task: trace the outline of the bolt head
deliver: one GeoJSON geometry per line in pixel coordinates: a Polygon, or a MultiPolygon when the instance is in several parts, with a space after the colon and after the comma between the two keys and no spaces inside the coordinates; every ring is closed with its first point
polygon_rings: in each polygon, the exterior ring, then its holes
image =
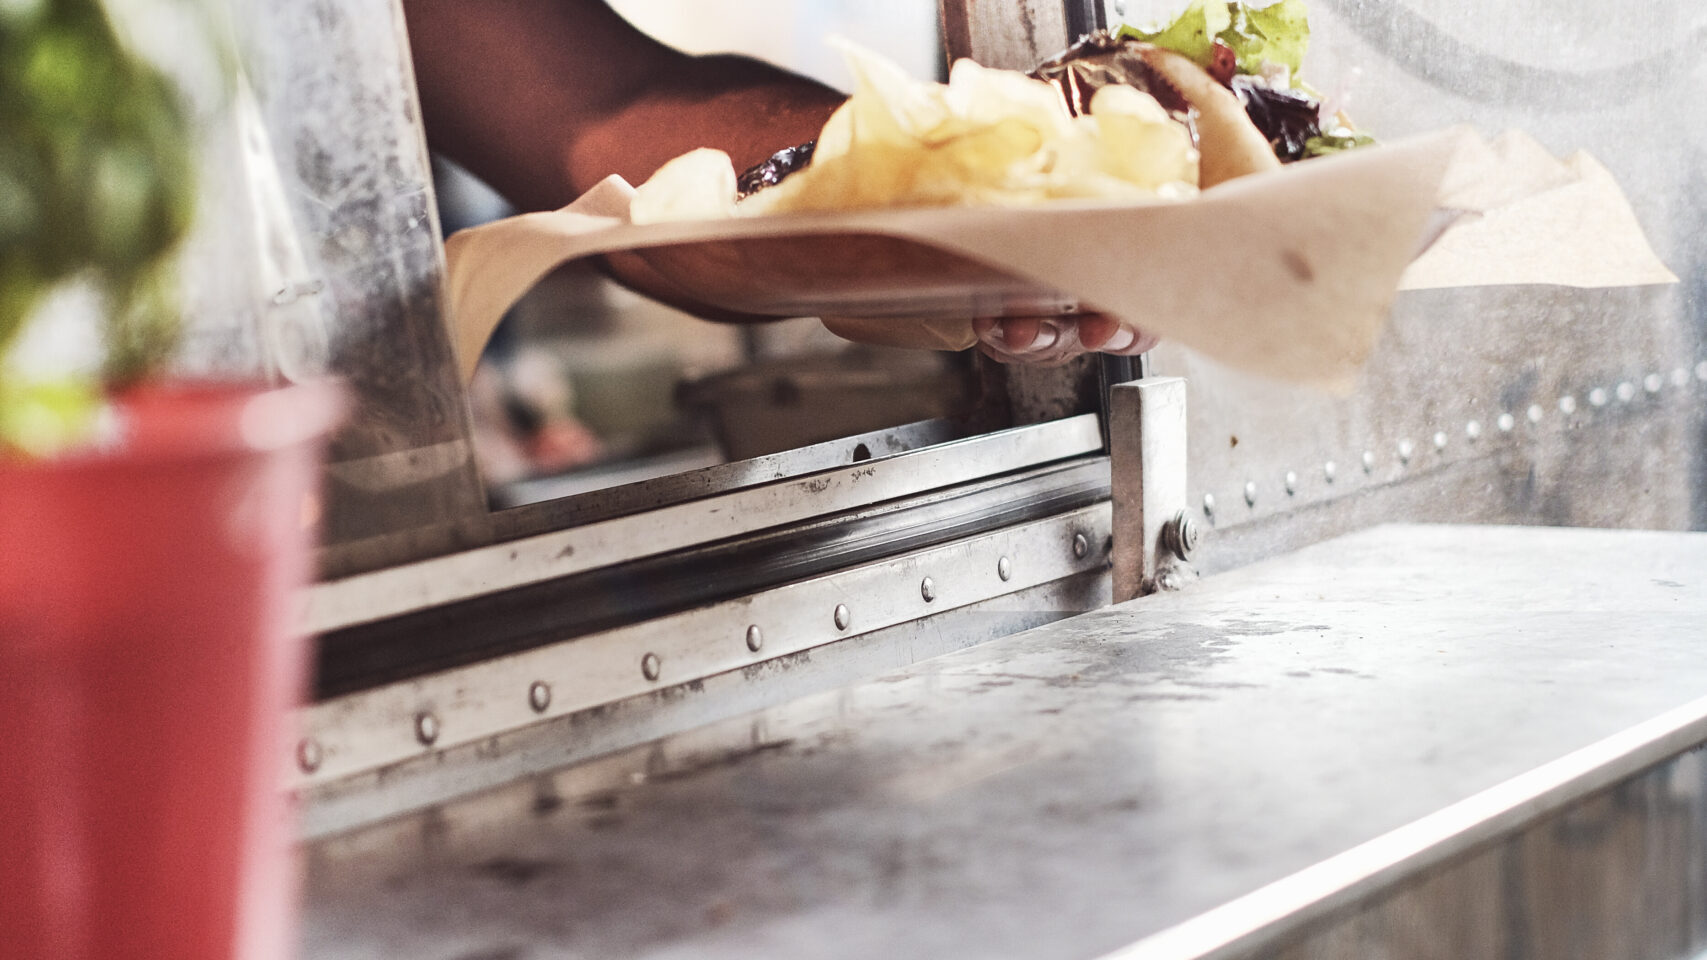
{"type": "Polygon", "coordinates": [[[1298,482],[1298,477],[1295,472],[1289,471],[1284,475],[1284,487],[1287,494],[1291,495],[1296,493],[1298,482]]]}
{"type": "Polygon", "coordinates": [[[1361,457],[1361,462],[1365,473],[1372,473],[1375,466],[1376,460],[1374,452],[1365,450],[1361,457]]]}
{"type": "MultiPolygon", "coordinates": [[[[1200,528],[1185,511],[1181,511],[1176,518],[1179,531],[1179,543],[1185,554],[1189,554],[1197,548],[1200,540],[1200,528]]],[[[1181,559],[1189,559],[1182,555],[1181,559]]]]}
{"type": "Polygon", "coordinates": [[[1659,373],[1653,373],[1645,377],[1643,384],[1644,390],[1651,394],[1658,394],[1664,385],[1664,379],[1659,373]]]}
{"type": "Polygon", "coordinates": [[[530,685],[528,693],[528,701],[531,708],[537,713],[543,713],[549,708],[552,697],[552,690],[549,684],[542,681],[535,681],[530,685]]]}
{"type": "Polygon", "coordinates": [[[833,615],[833,620],[835,625],[838,630],[847,630],[851,622],[851,613],[848,607],[844,604],[839,604],[834,608],[833,615]]]}
{"type": "Polygon", "coordinates": [[[641,665],[643,676],[649,681],[657,681],[661,674],[661,659],[654,653],[647,652],[642,658],[641,665]]]}
{"type": "Polygon", "coordinates": [[[1181,581],[1177,574],[1170,571],[1161,574],[1157,579],[1156,583],[1159,590],[1165,592],[1174,592],[1179,591],[1182,587],[1181,581]]]}
{"type": "Polygon", "coordinates": [[[998,576],[1001,581],[1006,582],[1010,580],[1012,575],[1012,566],[1010,558],[1006,556],[998,558],[997,567],[998,576]]]}
{"type": "Polygon", "coordinates": [[[1244,487],[1244,498],[1249,506],[1254,507],[1257,497],[1257,487],[1254,481],[1247,481],[1244,487]]]}
{"type": "Polygon", "coordinates": [[[1215,511],[1216,503],[1213,494],[1206,493],[1203,498],[1203,510],[1206,516],[1213,516],[1215,511]]]}
{"type": "Polygon", "coordinates": [[[1444,450],[1448,443],[1449,438],[1444,431],[1434,433],[1432,440],[1435,449],[1438,451],[1444,450]]]}
{"type": "Polygon", "coordinates": [[[1558,402],[1558,407],[1561,412],[1568,415],[1576,412],[1577,408],[1577,402],[1574,396],[1566,395],[1560,398],[1558,402]]]}
{"type": "Polygon", "coordinates": [[[1532,404],[1528,409],[1526,414],[1528,419],[1531,423],[1538,424],[1545,418],[1545,409],[1538,404],[1532,404]]]}
{"type": "Polygon", "coordinates": [[[921,597],[927,603],[935,601],[936,593],[934,582],[931,578],[927,576],[921,582],[920,589],[921,597]]]}
{"type": "Polygon", "coordinates": [[[1619,401],[1624,402],[1628,402],[1635,397],[1636,387],[1631,383],[1626,381],[1618,384],[1615,389],[1615,393],[1619,401]]]}
{"type": "Polygon", "coordinates": [[[1397,449],[1400,461],[1407,464],[1411,459],[1414,453],[1414,444],[1408,439],[1404,439],[1399,442],[1397,449]]]}
{"type": "Polygon", "coordinates": [[[1465,431],[1467,438],[1473,441],[1479,439],[1483,432],[1482,424],[1475,420],[1467,421],[1465,431]]]}
{"type": "Polygon", "coordinates": [[[1609,396],[1607,392],[1604,388],[1596,387],[1589,392],[1588,396],[1588,400],[1591,406],[1596,408],[1603,407],[1609,402],[1609,396]]]}
{"type": "Polygon", "coordinates": [[[414,725],[417,740],[424,746],[430,746],[434,744],[440,735],[440,722],[433,712],[421,712],[416,715],[414,725]]]}
{"type": "Polygon", "coordinates": [[[1515,428],[1515,418],[1509,413],[1501,413],[1497,420],[1497,427],[1502,432],[1509,432],[1515,428]]]}
{"type": "Polygon", "coordinates": [[[1083,559],[1089,553],[1089,543],[1084,534],[1080,533],[1074,535],[1072,543],[1072,551],[1075,558],[1083,559]]]}
{"type": "Polygon", "coordinates": [[[764,640],[763,634],[761,628],[757,625],[750,625],[745,632],[745,640],[747,648],[752,652],[759,652],[762,648],[764,640]]]}
{"type": "Polygon", "coordinates": [[[1323,475],[1326,482],[1330,483],[1334,482],[1337,472],[1337,465],[1332,461],[1326,461],[1323,466],[1323,475]]]}

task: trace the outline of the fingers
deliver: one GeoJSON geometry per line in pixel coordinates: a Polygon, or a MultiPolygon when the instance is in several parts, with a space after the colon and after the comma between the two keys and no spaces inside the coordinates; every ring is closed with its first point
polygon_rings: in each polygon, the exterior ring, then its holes
{"type": "Polygon", "coordinates": [[[1141,353],[1156,345],[1157,338],[1103,314],[1087,313],[1077,315],[1054,317],[976,318],[972,323],[981,351],[1001,363],[1019,362],[1048,365],[1061,363],[1086,352],[1098,351],[1111,354],[1129,356],[1141,353]]]}

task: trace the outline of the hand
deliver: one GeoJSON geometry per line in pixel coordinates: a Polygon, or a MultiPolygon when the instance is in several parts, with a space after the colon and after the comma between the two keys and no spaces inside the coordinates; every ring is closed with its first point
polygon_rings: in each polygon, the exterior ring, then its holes
{"type": "Polygon", "coordinates": [[[1000,363],[1023,363],[1050,366],[1062,364],[1075,357],[1092,352],[1123,356],[1134,356],[1155,347],[1158,338],[1103,314],[1085,313],[1050,317],[976,318],[972,326],[979,340],[979,350],[1000,363]]]}

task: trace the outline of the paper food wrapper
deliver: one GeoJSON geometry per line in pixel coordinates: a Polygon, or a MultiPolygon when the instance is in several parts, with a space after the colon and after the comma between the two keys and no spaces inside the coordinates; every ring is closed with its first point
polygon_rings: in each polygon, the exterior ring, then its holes
{"type": "Polygon", "coordinates": [[[1031,207],[903,209],[771,216],[637,226],[625,219],[632,188],[613,176],[561,211],[526,214],[457,233],[446,244],[452,337],[466,376],[503,313],[543,276],[562,263],[582,257],[632,252],[675,299],[748,314],[825,317],[842,335],[906,346],[959,349],[970,345],[972,316],[1041,315],[1095,308],[1253,374],[1338,388],[1347,386],[1373,348],[1397,290],[1514,284],[1608,287],[1677,282],[1651,249],[1624,195],[1608,172],[1585,153],[1559,161],[1529,137],[1511,132],[1490,144],[1468,130],[1457,129],[1305,162],[1220,185],[1187,202],[1061,202],[1031,207]]]}

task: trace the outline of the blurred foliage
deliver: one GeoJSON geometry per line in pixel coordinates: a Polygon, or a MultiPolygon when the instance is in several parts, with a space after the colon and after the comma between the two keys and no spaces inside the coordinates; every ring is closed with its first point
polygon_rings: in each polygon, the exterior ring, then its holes
{"type": "Polygon", "coordinates": [[[126,49],[113,30],[100,0],[0,0],[0,359],[44,296],[63,280],[87,277],[106,295],[106,380],[118,387],[143,377],[171,351],[178,325],[170,278],[170,255],[189,227],[193,210],[195,175],[191,125],[175,84],[161,72],[126,49]]]}

